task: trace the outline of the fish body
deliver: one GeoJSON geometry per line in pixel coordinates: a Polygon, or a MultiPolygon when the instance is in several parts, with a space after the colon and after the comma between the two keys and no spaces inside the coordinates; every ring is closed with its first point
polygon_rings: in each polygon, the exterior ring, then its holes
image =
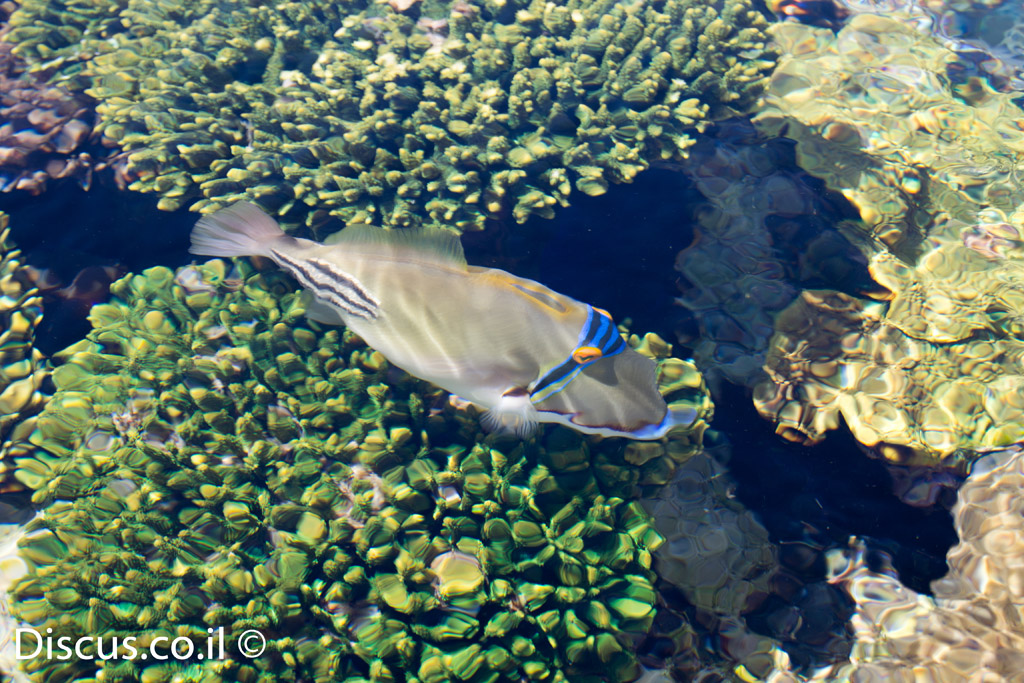
{"type": "Polygon", "coordinates": [[[626,346],[608,314],[536,283],[500,270],[467,266],[456,234],[441,230],[388,231],[368,226],[349,226],[324,244],[285,235],[271,218],[253,205],[242,202],[200,219],[192,235],[193,254],[220,256],[262,255],[272,259],[310,293],[307,316],[322,323],[345,325],[395,365],[488,410],[483,417],[484,427],[529,435],[538,422],[563,423],[581,432],[641,439],[657,439],[676,424],[692,422],[696,415],[670,411],[657,390],[654,363],[626,346]]]}

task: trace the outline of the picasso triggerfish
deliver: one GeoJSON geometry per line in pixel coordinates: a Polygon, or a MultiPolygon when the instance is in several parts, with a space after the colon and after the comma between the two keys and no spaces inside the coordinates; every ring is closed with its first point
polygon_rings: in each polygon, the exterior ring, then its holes
{"type": "Polygon", "coordinates": [[[442,229],[388,230],[370,226],[349,226],[324,243],[287,236],[274,220],[253,204],[239,203],[200,219],[193,230],[191,254],[215,256],[262,256],[272,259],[310,293],[306,317],[325,324],[345,325],[395,365],[487,410],[481,419],[484,428],[529,436],[539,422],[560,423],[584,433],[640,439],[658,439],[676,424],[690,424],[696,418],[692,410],[670,411],[657,388],[655,363],[627,346],[608,313],[501,270],[467,266],[458,236],[442,229]]]}

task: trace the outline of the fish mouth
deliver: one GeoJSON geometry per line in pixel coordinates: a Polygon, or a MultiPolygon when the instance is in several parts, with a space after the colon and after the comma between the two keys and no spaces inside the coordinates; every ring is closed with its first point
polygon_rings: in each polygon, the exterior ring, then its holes
{"type": "Polygon", "coordinates": [[[565,387],[534,404],[544,415],[543,421],[557,422],[584,433],[644,440],[658,439],[677,424],[692,423],[696,416],[695,410],[689,414],[670,411],[658,389],[655,362],[628,348],[612,356],[603,357],[583,367],[565,387]]]}

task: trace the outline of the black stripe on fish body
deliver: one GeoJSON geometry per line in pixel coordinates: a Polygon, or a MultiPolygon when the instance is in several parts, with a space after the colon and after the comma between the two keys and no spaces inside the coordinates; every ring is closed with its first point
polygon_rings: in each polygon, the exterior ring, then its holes
{"type": "MultiPolygon", "coordinates": [[[[576,360],[575,355],[576,350],[585,347],[593,347],[601,350],[602,356],[613,355],[622,351],[626,347],[616,328],[609,317],[596,311],[593,307],[588,306],[588,317],[581,332],[577,346],[567,359],[539,379],[531,393],[535,401],[540,394],[548,388],[564,380],[575,372],[579,371],[582,366],[588,365],[596,359],[583,363],[576,360]],[[611,344],[614,338],[618,339],[620,345],[611,344]],[[603,351],[605,346],[611,346],[608,352],[603,351]]],[[[556,393],[565,388],[563,386],[552,393],[556,393]]],[[[550,396],[545,396],[537,402],[545,400],[550,396]]]]}
{"type": "Polygon", "coordinates": [[[603,351],[605,345],[610,338],[610,335],[615,333],[614,327],[609,319],[602,315],[595,312],[595,319],[591,324],[587,337],[587,343],[580,346],[592,346],[603,351]]]}
{"type": "Polygon", "coordinates": [[[292,274],[299,283],[319,299],[351,315],[368,320],[375,320],[379,314],[379,302],[352,276],[323,260],[311,258],[300,261],[287,256],[276,250],[270,250],[274,258],[292,274]]]}
{"type": "Polygon", "coordinates": [[[373,317],[376,317],[380,302],[372,296],[355,277],[338,268],[332,263],[315,258],[310,258],[307,262],[324,275],[328,282],[335,282],[344,290],[349,291],[358,300],[358,304],[367,309],[373,311],[373,317]]]}
{"type": "Polygon", "coordinates": [[[559,382],[575,370],[579,365],[575,360],[570,358],[546,374],[533,388],[531,395],[535,396],[551,385],[559,382]]]}
{"type": "Polygon", "coordinates": [[[602,348],[603,356],[606,357],[612,356],[622,352],[628,347],[625,341],[621,336],[617,328],[613,325],[611,325],[612,335],[612,339],[608,340],[604,347],[598,347],[602,348]]]}

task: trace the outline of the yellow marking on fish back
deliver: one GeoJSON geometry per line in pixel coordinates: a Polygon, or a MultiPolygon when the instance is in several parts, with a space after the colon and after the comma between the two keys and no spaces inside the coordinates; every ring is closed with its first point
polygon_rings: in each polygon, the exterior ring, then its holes
{"type": "Polygon", "coordinates": [[[572,299],[551,290],[538,283],[512,275],[501,270],[470,267],[470,272],[481,274],[490,280],[493,286],[505,288],[521,295],[523,300],[535,306],[550,315],[562,318],[567,317],[580,307],[579,303],[572,299]]]}

